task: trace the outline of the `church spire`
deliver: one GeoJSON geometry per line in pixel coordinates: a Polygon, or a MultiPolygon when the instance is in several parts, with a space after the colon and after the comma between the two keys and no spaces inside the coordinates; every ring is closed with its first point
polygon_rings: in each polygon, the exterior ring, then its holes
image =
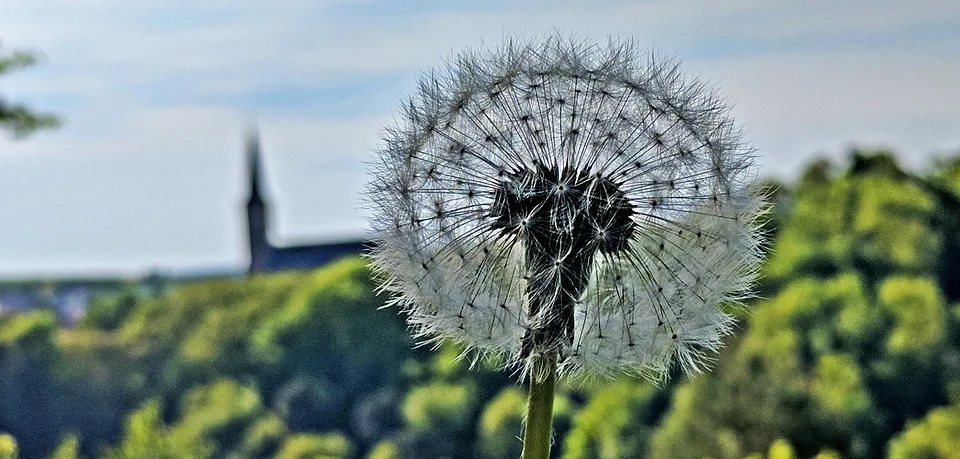
{"type": "Polygon", "coordinates": [[[256,128],[251,128],[247,135],[245,149],[246,147],[247,164],[250,183],[248,206],[254,202],[263,203],[263,193],[262,178],[263,174],[262,161],[260,150],[260,144],[259,133],[256,128]]]}
{"type": "Polygon", "coordinates": [[[266,203],[263,197],[263,179],[264,174],[260,149],[259,132],[254,128],[248,133],[246,141],[246,158],[250,183],[249,196],[246,208],[247,212],[250,259],[249,273],[261,271],[267,268],[272,249],[267,238],[267,232],[268,212],[266,203]]]}

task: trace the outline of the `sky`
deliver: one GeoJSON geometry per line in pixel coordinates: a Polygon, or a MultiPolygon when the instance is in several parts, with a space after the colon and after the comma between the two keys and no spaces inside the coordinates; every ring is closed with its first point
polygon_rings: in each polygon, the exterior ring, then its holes
{"type": "Polygon", "coordinates": [[[136,276],[155,271],[173,273],[242,268],[246,263],[244,137],[252,125],[259,128],[272,207],[271,237],[276,245],[363,237],[367,227],[359,195],[366,181],[364,164],[380,144],[380,129],[393,123],[398,104],[414,90],[419,75],[465,48],[497,43],[507,36],[560,33],[598,41],[625,36],[681,62],[684,70],[720,87],[756,149],[762,175],[790,180],[814,157],[830,157],[841,163],[852,147],[892,149],[908,167],[923,169],[938,157],[960,153],[960,1],[809,0],[805,1],[738,0],[566,1],[553,0],[462,2],[453,1],[283,0],[184,1],[180,0],[3,0],[0,4],[0,38],[4,50],[40,50],[42,65],[0,78],[0,97],[64,116],[65,126],[19,141],[0,136],[0,278],[79,276],[136,276]]]}

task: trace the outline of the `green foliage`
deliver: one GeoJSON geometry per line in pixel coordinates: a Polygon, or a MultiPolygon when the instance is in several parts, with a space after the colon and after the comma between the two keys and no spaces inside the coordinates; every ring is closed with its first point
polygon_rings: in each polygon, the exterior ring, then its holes
{"type": "Polygon", "coordinates": [[[402,363],[411,353],[412,343],[401,319],[392,311],[378,310],[383,300],[371,294],[372,284],[363,261],[359,258],[347,260],[313,274],[307,278],[305,284],[294,290],[283,305],[273,311],[254,332],[251,338],[251,358],[265,366],[278,377],[264,382],[283,396],[285,416],[294,428],[324,430],[346,422],[343,416],[359,398],[384,386],[396,383],[402,363]],[[289,396],[306,403],[288,403],[289,396]]]}
{"type": "MultiPolygon", "coordinates": [[[[97,383],[85,374],[74,372],[65,356],[60,340],[61,336],[55,316],[51,311],[43,310],[15,315],[0,316],[0,426],[19,439],[19,450],[24,457],[38,457],[51,451],[65,433],[72,430],[72,426],[82,424],[86,432],[97,435],[119,428],[119,422],[127,411],[118,404],[113,392],[97,383]]],[[[122,371],[115,367],[113,371],[122,371]]]]}
{"type": "Polygon", "coordinates": [[[179,412],[179,420],[170,433],[175,438],[190,442],[197,441],[210,441],[217,446],[217,450],[228,451],[234,450],[242,441],[245,428],[265,413],[258,392],[252,388],[243,386],[233,381],[222,379],[208,385],[192,389],[183,398],[179,412]]]}
{"type": "Polygon", "coordinates": [[[890,442],[889,451],[889,458],[894,459],[935,458],[955,458],[960,450],[960,405],[955,405],[933,409],[922,421],[910,424],[904,432],[898,435],[890,442]]]}
{"type": "Polygon", "coordinates": [[[522,449],[522,423],[524,418],[526,406],[526,393],[516,387],[507,387],[491,400],[481,414],[478,425],[478,457],[485,458],[496,458],[519,457],[522,449]]]}
{"type": "Polygon", "coordinates": [[[279,416],[268,414],[251,421],[241,435],[234,449],[237,457],[266,457],[276,450],[289,433],[289,429],[279,416]]]}
{"type": "Polygon", "coordinates": [[[79,322],[78,327],[108,331],[112,331],[119,327],[126,319],[129,314],[134,311],[141,299],[140,295],[134,291],[126,291],[116,294],[102,295],[93,298],[89,304],[86,312],[79,322]]]}
{"type": "Polygon", "coordinates": [[[120,458],[137,457],[145,451],[160,451],[163,457],[263,457],[275,451],[288,436],[288,429],[278,417],[267,412],[261,403],[259,393],[255,390],[230,380],[222,379],[208,385],[196,387],[184,395],[176,421],[171,424],[164,424],[159,402],[155,400],[149,402],[128,418],[124,436],[120,445],[107,453],[109,457],[120,458]]]}
{"type": "Polygon", "coordinates": [[[21,443],[22,454],[32,458],[49,455],[68,431],[78,434],[81,454],[98,455],[102,446],[123,440],[124,418],[150,399],[173,409],[159,413],[168,438],[199,438],[220,453],[251,457],[274,455],[286,437],[296,432],[340,430],[354,439],[362,452],[394,431],[400,422],[399,405],[405,386],[401,369],[416,355],[402,319],[393,311],[377,310],[382,302],[373,292],[367,269],[359,258],[351,258],[317,271],[202,282],[180,286],[159,297],[149,297],[132,290],[98,300],[92,313],[75,329],[60,329],[53,314],[46,311],[0,317],[0,423],[25,442],[21,443]],[[35,407],[24,416],[23,405],[35,407]]]}
{"type": "Polygon", "coordinates": [[[569,459],[642,457],[647,449],[650,436],[661,409],[658,405],[657,392],[651,386],[631,381],[623,381],[610,384],[597,391],[586,405],[574,416],[572,428],[564,440],[564,458],[569,459]]]}
{"type": "MultiPolygon", "coordinates": [[[[38,114],[21,105],[14,105],[0,98],[0,128],[9,132],[16,138],[22,138],[40,129],[60,126],[60,120],[55,116],[47,114],[38,114]]],[[[0,56],[0,75],[19,69],[35,65],[38,61],[37,54],[22,52],[15,52],[0,56]]]]}
{"type": "Polygon", "coordinates": [[[154,459],[195,458],[202,458],[209,457],[214,448],[213,444],[197,438],[179,438],[170,431],[161,418],[161,408],[158,401],[154,400],[148,402],[129,416],[125,424],[123,438],[118,446],[105,451],[104,457],[108,459],[136,459],[149,457],[154,459]]]}
{"type": "Polygon", "coordinates": [[[796,453],[791,445],[786,441],[782,439],[776,439],[771,445],[768,451],[767,456],[768,459],[797,459],[796,453]]]}
{"type": "Polygon", "coordinates": [[[871,276],[889,274],[900,270],[910,272],[933,271],[941,259],[941,234],[929,222],[935,221],[939,211],[937,197],[929,192],[921,182],[913,180],[897,168],[890,157],[884,154],[869,156],[855,154],[851,171],[844,176],[833,177],[824,163],[813,165],[801,181],[790,218],[786,219],[772,247],[777,256],[770,258],[766,270],[771,282],[781,283],[793,277],[806,275],[823,276],[846,270],[854,269],[871,276]]]}
{"type": "Polygon", "coordinates": [[[0,459],[17,459],[18,455],[18,449],[16,441],[14,437],[5,433],[0,433],[0,459]]]}
{"type": "Polygon", "coordinates": [[[57,447],[50,456],[50,459],[80,459],[80,445],[78,437],[76,435],[70,434],[65,436],[61,443],[57,447]]]}
{"type": "Polygon", "coordinates": [[[819,452],[813,459],[842,459],[841,455],[835,451],[828,449],[826,449],[819,452]]]}
{"type": "Polygon", "coordinates": [[[837,424],[851,423],[859,417],[869,413],[872,405],[870,394],[864,385],[857,362],[851,357],[839,354],[821,356],[813,372],[813,379],[811,383],[811,390],[814,398],[825,416],[837,416],[837,424]]]}
{"type": "Polygon", "coordinates": [[[471,385],[434,382],[427,385],[412,388],[403,402],[401,410],[407,430],[407,436],[401,444],[402,456],[409,457],[420,454],[426,457],[461,457],[467,450],[464,444],[458,444],[457,439],[468,437],[473,429],[473,420],[477,408],[476,391],[471,385]]]}
{"type": "Polygon", "coordinates": [[[822,456],[875,457],[886,451],[886,440],[911,419],[946,401],[949,382],[957,377],[959,349],[950,331],[958,329],[937,279],[944,278],[938,270],[948,261],[944,242],[959,237],[955,228],[939,224],[944,197],[931,189],[925,181],[901,172],[889,156],[856,155],[848,173],[838,176],[823,162],[811,168],[800,183],[792,210],[773,245],[774,252],[767,267],[770,299],[759,303],[747,322],[747,332],[720,360],[715,373],[675,390],[671,409],[654,436],[650,452],[657,457],[741,457],[746,454],[774,454],[771,445],[789,444],[798,457],[822,456]]]}
{"type": "Polygon", "coordinates": [[[386,440],[376,444],[367,457],[367,459],[400,459],[400,452],[398,447],[393,441],[386,440]]]}
{"type": "MultiPolygon", "coordinates": [[[[857,344],[871,334],[836,329],[851,310],[859,312],[866,307],[861,280],[853,274],[842,274],[824,281],[802,279],[789,285],[757,309],[749,319],[749,328],[737,346],[721,357],[719,366],[714,373],[700,377],[675,391],[673,405],[662,426],[654,435],[652,450],[657,457],[701,457],[706,456],[737,458],[747,454],[764,451],[775,439],[785,437],[804,455],[812,455],[824,446],[847,450],[853,447],[849,432],[852,422],[870,418],[869,397],[863,391],[863,383],[851,358],[835,354],[844,350],[858,354],[857,344]],[[851,401],[837,399],[847,396],[856,397],[851,401]]],[[[862,325],[867,330],[874,326],[865,321],[862,325]]]]}
{"type": "Polygon", "coordinates": [[[893,326],[886,339],[886,351],[894,355],[916,355],[920,358],[927,358],[941,350],[946,341],[947,321],[946,307],[936,284],[929,279],[900,276],[886,279],[879,288],[879,300],[885,311],[892,318],[893,326]]]}
{"type": "Polygon", "coordinates": [[[53,346],[52,340],[57,327],[56,316],[51,311],[36,311],[23,314],[0,316],[0,346],[6,350],[20,350],[35,353],[44,353],[52,350],[53,346]]]}
{"type": "MultiPolygon", "coordinates": [[[[355,256],[315,271],[188,283],[151,297],[131,290],[97,299],[77,329],[62,328],[50,310],[0,317],[0,426],[12,436],[0,436],[0,451],[9,450],[16,436],[21,457],[339,457],[383,459],[411,457],[517,457],[526,400],[523,388],[494,362],[473,360],[448,343],[435,350],[416,350],[397,310],[382,310],[363,260],[355,256]]],[[[555,404],[555,458],[781,458],[952,457],[960,431],[960,250],[960,159],[943,163],[925,177],[903,172],[887,154],[856,154],[846,170],[822,161],[809,167],[797,185],[766,184],[776,202],[767,226],[776,235],[761,287],[764,296],[743,316],[742,329],[718,357],[713,372],[658,387],[630,379],[559,386],[555,404]]]]}
{"type": "Polygon", "coordinates": [[[348,438],[338,433],[327,433],[325,434],[295,434],[287,438],[277,455],[275,459],[343,459],[351,457],[353,453],[353,448],[348,438]]]}

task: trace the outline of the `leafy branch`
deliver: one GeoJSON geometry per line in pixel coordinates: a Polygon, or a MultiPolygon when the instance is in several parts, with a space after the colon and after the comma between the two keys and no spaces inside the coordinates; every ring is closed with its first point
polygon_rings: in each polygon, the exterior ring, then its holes
{"type": "MultiPolygon", "coordinates": [[[[0,97],[0,129],[8,132],[16,139],[24,138],[41,129],[59,127],[61,123],[60,118],[55,115],[46,113],[38,113],[23,105],[12,103],[0,97]]],[[[37,64],[38,58],[36,54],[25,52],[15,51],[8,55],[0,55],[0,75],[19,69],[26,68],[37,64]]]]}

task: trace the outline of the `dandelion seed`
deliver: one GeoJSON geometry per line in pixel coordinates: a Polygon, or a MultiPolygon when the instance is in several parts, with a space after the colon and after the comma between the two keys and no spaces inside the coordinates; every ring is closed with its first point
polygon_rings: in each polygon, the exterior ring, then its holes
{"type": "Polygon", "coordinates": [[[749,298],[761,256],[757,219],[763,210],[763,199],[751,192],[752,153],[719,97],[702,84],[683,76],[674,63],[640,52],[631,40],[598,45],[552,37],[543,42],[508,42],[498,49],[461,54],[446,68],[423,76],[417,93],[404,107],[399,125],[389,131],[375,161],[368,195],[378,245],[371,257],[382,278],[382,288],[394,294],[391,303],[404,311],[417,336],[431,342],[449,338],[482,355],[492,355],[528,374],[536,373],[535,356],[552,356],[561,374],[639,375],[660,379],[674,364],[691,373],[702,370],[730,331],[733,319],[718,306],[749,298]]]}

